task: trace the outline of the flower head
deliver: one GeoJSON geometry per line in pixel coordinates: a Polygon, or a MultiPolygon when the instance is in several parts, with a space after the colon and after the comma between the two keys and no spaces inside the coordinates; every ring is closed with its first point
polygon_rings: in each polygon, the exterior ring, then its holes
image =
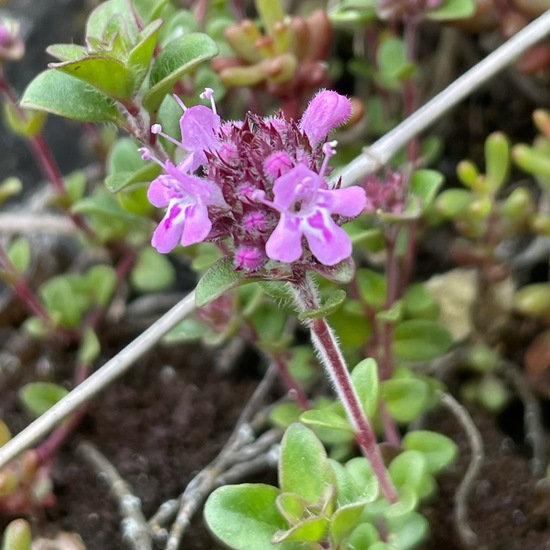
{"type": "MultiPolygon", "coordinates": [[[[202,105],[185,109],[180,122],[181,142],[163,134],[159,126],[152,131],[170,139],[186,152],[184,159],[177,166],[170,161],[162,162],[154,157],[148,149],[142,149],[143,158],[155,160],[162,166],[164,173],[152,182],[147,196],[155,206],[168,208],[154,235],[153,244],[160,252],[168,252],[179,243],[186,245],[206,240],[230,239],[233,244],[236,269],[258,271],[270,259],[288,263],[300,261],[306,266],[318,262],[331,267],[351,255],[351,242],[339,223],[357,215],[365,208],[366,200],[364,189],[357,187],[342,189],[330,186],[325,178],[329,159],[334,153],[335,142],[326,143],[327,133],[350,118],[350,100],[334,92],[325,90],[316,95],[298,123],[277,116],[264,118],[248,113],[243,121],[223,123],[217,114],[212,100],[212,109],[202,105]],[[203,171],[200,176],[192,173],[200,167],[203,171]]],[[[212,99],[211,90],[202,96],[212,99]]]]}

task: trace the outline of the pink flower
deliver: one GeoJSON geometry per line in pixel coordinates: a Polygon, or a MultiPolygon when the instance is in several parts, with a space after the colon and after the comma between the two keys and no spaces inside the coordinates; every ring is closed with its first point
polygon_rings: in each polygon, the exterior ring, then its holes
{"type": "Polygon", "coordinates": [[[179,242],[184,246],[201,242],[206,239],[212,227],[212,223],[209,218],[208,207],[226,207],[221,191],[215,183],[190,175],[183,173],[168,160],[165,165],[167,174],[160,175],[151,184],[147,194],[150,202],[157,207],[167,207],[166,214],[155,231],[152,240],[152,244],[160,253],[166,253],[172,250],[179,242]]]}
{"type": "Polygon", "coordinates": [[[298,126],[308,137],[312,145],[317,145],[325,140],[330,131],[344,123],[351,117],[351,105],[349,99],[333,91],[323,90],[316,95],[311,101],[303,115],[298,126]]]}
{"type": "Polygon", "coordinates": [[[277,179],[274,184],[274,199],[272,203],[263,200],[281,213],[280,220],[266,243],[266,253],[269,258],[287,263],[291,263],[300,259],[303,253],[302,239],[304,235],[313,255],[324,265],[332,266],[349,257],[352,251],[351,241],[345,231],[335,223],[331,216],[335,214],[350,217],[358,215],[365,208],[366,198],[364,190],[358,187],[352,187],[341,189],[329,189],[323,177],[300,163],[277,179]]]}

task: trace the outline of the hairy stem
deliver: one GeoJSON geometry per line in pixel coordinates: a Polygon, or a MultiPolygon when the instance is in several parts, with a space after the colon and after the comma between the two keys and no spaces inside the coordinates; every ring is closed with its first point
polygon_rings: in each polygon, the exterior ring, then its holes
{"type": "MultiPolygon", "coordinates": [[[[377,444],[374,430],[365,414],[359,398],[352,383],[351,377],[334,333],[324,318],[309,319],[307,323],[311,333],[312,342],[329,377],[334,385],[337,394],[345,408],[349,419],[355,431],[356,440],[361,450],[370,463],[373,472],[377,477],[382,494],[391,502],[396,502],[397,494],[390,479],[377,444]]],[[[309,276],[302,274],[291,287],[296,304],[300,311],[314,310],[319,308],[319,302],[314,284],[309,276]]]]}

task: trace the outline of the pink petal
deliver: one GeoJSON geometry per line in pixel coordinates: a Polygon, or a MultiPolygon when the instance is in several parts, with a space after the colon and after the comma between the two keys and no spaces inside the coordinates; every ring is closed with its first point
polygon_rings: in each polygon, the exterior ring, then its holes
{"type": "Polygon", "coordinates": [[[218,142],[216,134],[221,125],[221,118],[209,108],[203,105],[197,105],[186,110],[180,120],[181,136],[181,143],[185,150],[192,152],[215,149],[218,142]]]}
{"type": "Polygon", "coordinates": [[[320,199],[319,206],[325,207],[333,214],[338,214],[343,216],[354,217],[358,215],[365,209],[367,200],[365,190],[359,186],[330,190],[319,190],[320,199]]]}
{"type": "Polygon", "coordinates": [[[167,207],[170,201],[176,194],[173,189],[173,185],[167,185],[168,182],[176,183],[170,176],[162,175],[153,180],[148,189],[147,194],[148,201],[156,207],[167,207]]]}
{"type": "Polygon", "coordinates": [[[316,145],[325,140],[331,130],[347,121],[351,115],[351,104],[348,98],[333,91],[325,90],[320,92],[313,98],[302,117],[299,124],[300,129],[305,132],[313,145],[316,145]]]}
{"type": "Polygon", "coordinates": [[[211,230],[212,224],[208,216],[208,212],[206,207],[203,203],[199,202],[186,208],[185,216],[186,214],[181,239],[181,243],[183,246],[187,246],[201,242],[206,239],[211,230]]]}
{"type": "Polygon", "coordinates": [[[298,260],[302,254],[302,235],[297,226],[299,220],[291,220],[283,214],[278,224],[266,243],[266,253],[269,258],[287,263],[291,263],[298,260]]]}
{"type": "Polygon", "coordinates": [[[352,246],[349,237],[344,230],[335,223],[326,212],[320,210],[308,218],[302,226],[305,236],[313,255],[324,265],[331,266],[336,264],[349,257],[352,252],[352,246]]]}
{"type": "Polygon", "coordinates": [[[182,212],[182,208],[179,204],[175,203],[172,207],[168,209],[164,217],[154,232],[152,239],[152,245],[161,253],[167,253],[176,247],[182,233],[184,212],[182,212]]]}

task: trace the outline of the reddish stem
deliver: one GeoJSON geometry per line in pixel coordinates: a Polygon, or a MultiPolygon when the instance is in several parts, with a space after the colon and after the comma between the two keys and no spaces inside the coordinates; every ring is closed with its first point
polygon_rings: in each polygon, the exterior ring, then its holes
{"type": "MultiPolygon", "coordinates": [[[[349,419],[354,429],[356,440],[363,454],[369,461],[373,472],[377,478],[382,494],[391,502],[397,502],[397,493],[390,479],[377,443],[374,431],[362,407],[358,396],[353,385],[348,369],[332,329],[324,318],[308,320],[312,342],[318,353],[328,375],[335,387],[338,396],[344,406],[349,419]]],[[[305,274],[300,274],[298,280],[291,286],[296,303],[300,311],[314,310],[320,308],[315,288],[310,278],[305,274]]]]}

